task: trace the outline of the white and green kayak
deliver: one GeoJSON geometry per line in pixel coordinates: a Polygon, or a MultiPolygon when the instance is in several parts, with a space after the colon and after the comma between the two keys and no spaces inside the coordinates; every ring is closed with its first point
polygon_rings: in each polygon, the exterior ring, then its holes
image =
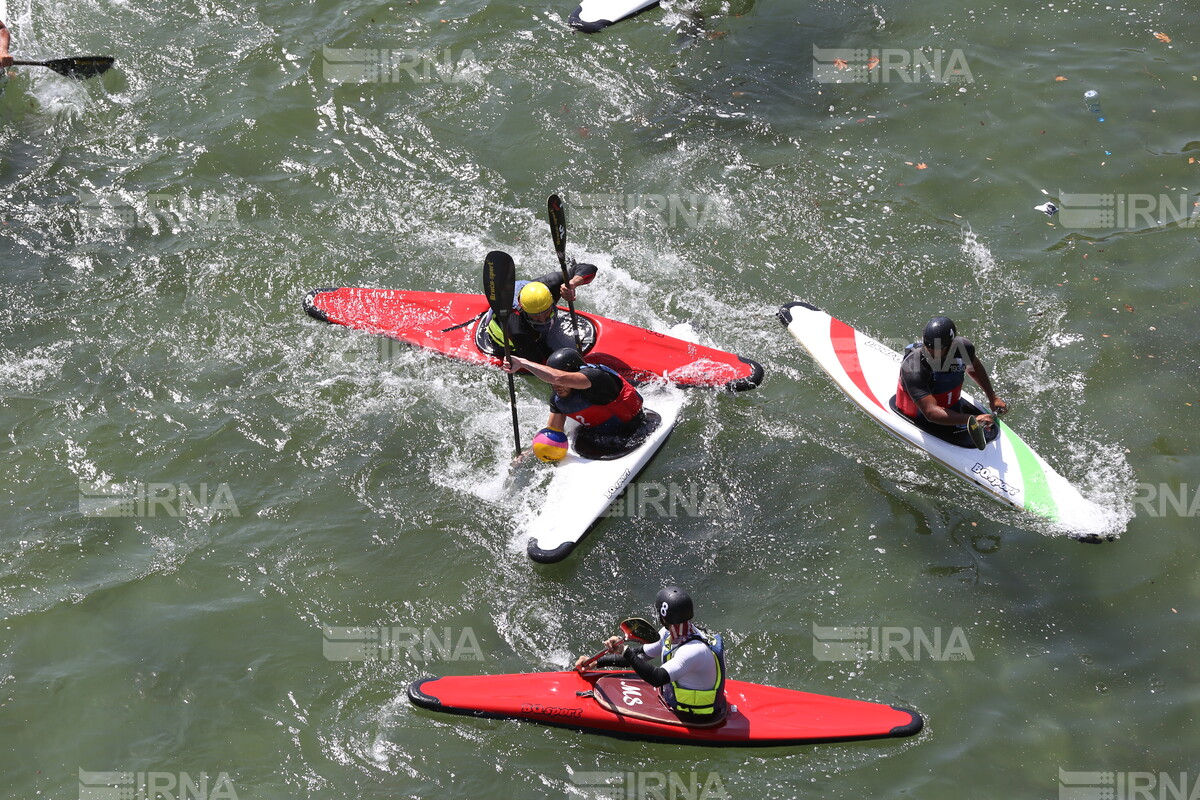
{"type": "MultiPolygon", "coordinates": [[[[1054,528],[1081,540],[1094,541],[1115,536],[1118,524],[1115,514],[1087,498],[1057,472],[1006,424],[998,424],[983,450],[955,445],[918,427],[893,409],[902,354],[809,304],[795,301],[780,308],[777,314],[784,325],[849,398],[893,436],[917,448],[990,497],[1049,520],[1054,528]]],[[[964,391],[961,399],[980,408],[964,391]]]]}

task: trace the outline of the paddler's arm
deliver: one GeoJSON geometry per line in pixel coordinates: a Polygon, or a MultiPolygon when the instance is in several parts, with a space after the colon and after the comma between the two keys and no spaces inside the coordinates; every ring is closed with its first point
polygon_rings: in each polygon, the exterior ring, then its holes
{"type": "MultiPolygon", "coordinates": [[[[950,426],[966,426],[971,415],[962,412],[950,410],[937,405],[933,395],[925,395],[915,401],[926,420],[938,424],[950,426]]],[[[989,427],[993,424],[991,415],[984,414],[976,416],[979,423],[989,427]]]]}
{"type": "Polygon", "coordinates": [[[671,682],[671,676],[663,667],[654,665],[644,653],[641,644],[633,643],[625,647],[624,656],[638,676],[651,685],[658,688],[671,682]]]}
{"type": "MultiPolygon", "coordinates": [[[[979,358],[973,357],[967,372],[983,390],[988,400],[990,408],[999,415],[1007,412],[1007,403],[995,394],[987,371],[979,358]]],[[[983,415],[979,418],[982,422],[985,416],[989,417],[992,415],[983,415]]]]}
{"type": "Polygon", "coordinates": [[[519,357],[510,355],[510,364],[506,366],[502,364],[502,369],[511,373],[522,369],[526,370],[543,381],[557,388],[586,389],[592,386],[591,380],[582,372],[568,372],[548,367],[542,364],[519,357]]]}
{"type": "Polygon", "coordinates": [[[597,266],[586,263],[572,263],[568,270],[569,280],[564,284],[561,272],[550,273],[538,279],[550,289],[556,300],[560,297],[573,302],[577,296],[577,289],[593,281],[597,272],[597,266]]]}
{"type": "Polygon", "coordinates": [[[12,65],[13,59],[9,52],[10,40],[10,34],[3,20],[0,20],[0,68],[6,68],[12,65]]]}

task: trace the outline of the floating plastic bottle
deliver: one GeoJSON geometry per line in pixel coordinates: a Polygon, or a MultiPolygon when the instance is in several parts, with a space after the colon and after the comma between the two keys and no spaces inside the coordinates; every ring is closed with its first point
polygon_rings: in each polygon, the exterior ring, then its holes
{"type": "Polygon", "coordinates": [[[1084,93],[1085,103],[1089,111],[1097,117],[1097,121],[1104,123],[1105,119],[1100,105],[1099,94],[1097,90],[1089,90],[1084,93]]]}

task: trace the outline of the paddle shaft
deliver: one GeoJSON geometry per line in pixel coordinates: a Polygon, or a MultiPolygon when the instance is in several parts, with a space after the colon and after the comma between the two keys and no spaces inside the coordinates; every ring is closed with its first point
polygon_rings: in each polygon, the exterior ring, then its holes
{"type": "MultiPolygon", "coordinates": [[[[508,328],[508,322],[511,314],[515,287],[515,266],[510,255],[501,251],[492,251],[486,256],[483,275],[484,292],[493,313],[494,319],[498,321],[502,332],[504,344],[504,363],[510,365],[511,345],[508,328]]],[[[514,437],[515,456],[521,453],[521,446],[516,404],[514,375],[507,373],[508,385],[514,437]]]]}
{"type": "MultiPolygon", "coordinates": [[[[566,245],[566,218],[559,195],[555,194],[548,197],[548,212],[552,238],[563,279],[564,288],[569,285],[570,277],[567,270],[565,249],[566,245]]],[[[582,352],[583,348],[579,334],[576,314],[572,299],[567,299],[577,351],[582,352]]]]}
{"type": "Polygon", "coordinates": [[[100,75],[112,67],[115,59],[111,57],[94,56],[54,59],[46,61],[13,60],[13,66],[37,66],[49,68],[59,74],[78,79],[84,79],[100,75]]]}

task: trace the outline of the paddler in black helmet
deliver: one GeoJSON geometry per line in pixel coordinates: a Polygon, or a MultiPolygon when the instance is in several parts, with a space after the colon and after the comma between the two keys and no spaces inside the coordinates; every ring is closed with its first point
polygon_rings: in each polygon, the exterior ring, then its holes
{"type": "Polygon", "coordinates": [[[508,364],[501,368],[512,374],[524,369],[553,387],[547,424],[533,439],[533,452],[543,461],[560,461],[567,453],[564,429],[566,418],[570,417],[582,426],[576,437],[576,449],[602,450],[610,453],[628,448],[644,434],[643,400],[636,388],[610,367],[598,364],[588,364],[573,347],[564,347],[552,353],[543,365],[514,355],[508,364]]]}
{"type": "MultiPolygon", "coordinates": [[[[658,641],[644,645],[636,642],[626,644],[623,636],[611,636],[605,643],[611,654],[623,654],[624,661],[647,683],[659,688],[662,699],[683,721],[697,723],[713,723],[723,718],[727,711],[724,687],[726,674],[722,638],[718,635],[710,635],[693,624],[694,609],[690,594],[676,586],[667,586],[656,595],[654,611],[661,626],[658,641]],[[651,660],[661,658],[661,665],[655,666],[651,660]]],[[[581,657],[576,663],[576,668],[588,661],[588,657],[581,657]]]]}
{"type": "MultiPolygon", "coordinates": [[[[556,305],[562,298],[574,302],[578,288],[593,281],[597,271],[597,266],[584,263],[573,263],[567,270],[568,279],[565,283],[561,272],[548,273],[535,281],[518,281],[515,286],[514,313],[508,319],[508,333],[513,353],[521,358],[541,364],[556,350],[567,347],[575,347],[575,339],[568,316],[557,312],[556,305]]],[[[480,325],[498,352],[504,349],[504,333],[489,309],[480,325]]],[[[581,319],[581,330],[587,323],[581,319]]]]}
{"type": "Polygon", "coordinates": [[[964,435],[971,420],[987,429],[994,428],[994,416],[1007,412],[1007,403],[995,393],[986,369],[977,356],[974,343],[959,335],[953,321],[944,315],[931,319],[924,328],[922,341],[908,346],[901,364],[894,405],[896,411],[926,430],[955,444],[971,447],[971,438],[964,435]],[[970,375],[986,395],[992,414],[977,414],[959,398],[966,375],[970,375]]]}

